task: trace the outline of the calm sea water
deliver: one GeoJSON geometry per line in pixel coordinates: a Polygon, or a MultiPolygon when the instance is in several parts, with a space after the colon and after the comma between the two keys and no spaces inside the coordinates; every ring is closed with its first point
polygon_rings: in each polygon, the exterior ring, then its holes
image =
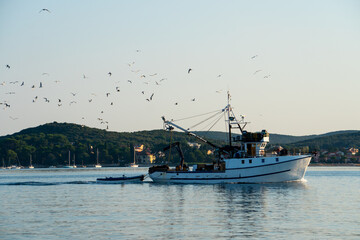
{"type": "Polygon", "coordinates": [[[209,185],[162,185],[149,182],[134,184],[95,184],[96,177],[131,175],[147,172],[146,168],[133,169],[127,168],[79,169],[44,169],[0,170],[0,239],[247,239],[360,239],[360,167],[309,167],[304,182],[277,184],[245,184],[209,185]]]}

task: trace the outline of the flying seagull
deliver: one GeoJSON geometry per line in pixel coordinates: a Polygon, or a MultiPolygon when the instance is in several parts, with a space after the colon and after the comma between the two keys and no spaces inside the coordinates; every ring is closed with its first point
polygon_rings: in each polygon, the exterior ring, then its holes
{"type": "Polygon", "coordinates": [[[43,9],[42,9],[38,12],[40,13],[45,11],[49,13],[50,13],[50,10],[49,10],[45,8],[43,9]]]}
{"type": "Polygon", "coordinates": [[[188,75],[190,72],[191,71],[193,70],[190,68],[188,70],[188,75]]]}
{"type": "Polygon", "coordinates": [[[108,74],[111,78],[112,74],[111,71],[110,73],[109,71],[108,74]]]}
{"type": "Polygon", "coordinates": [[[6,65],[6,68],[10,69],[10,65],[6,65]]]}
{"type": "Polygon", "coordinates": [[[258,70],[254,72],[253,75],[254,75],[259,72],[263,70],[258,70]]]}
{"type": "Polygon", "coordinates": [[[255,55],[250,58],[253,59],[259,56],[257,55],[255,55]]]}

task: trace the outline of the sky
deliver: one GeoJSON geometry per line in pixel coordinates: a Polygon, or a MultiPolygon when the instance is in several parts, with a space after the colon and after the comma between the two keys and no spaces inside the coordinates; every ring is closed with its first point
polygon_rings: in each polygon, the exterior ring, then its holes
{"type": "MultiPolygon", "coordinates": [[[[245,116],[248,131],[259,131],[266,128],[267,132],[297,136],[324,133],[341,130],[360,130],[360,1],[342,0],[295,1],[277,0],[272,1],[212,0],[183,1],[154,0],[108,1],[82,0],[74,1],[0,0],[0,136],[15,133],[24,129],[56,121],[72,123],[119,132],[130,132],[163,128],[162,115],[169,119],[179,119],[223,109],[227,103],[227,90],[231,95],[231,104],[237,116],[245,116]]],[[[177,123],[186,128],[202,120],[194,117],[193,122],[177,123]]],[[[225,131],[225,124],[220,122],[212,130],[225,131]]],[[[210,130],[199,126],[198,130],[210,130]]]]}

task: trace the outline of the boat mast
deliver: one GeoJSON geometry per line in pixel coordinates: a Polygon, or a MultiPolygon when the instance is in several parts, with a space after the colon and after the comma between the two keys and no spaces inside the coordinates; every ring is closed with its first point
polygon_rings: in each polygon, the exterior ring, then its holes
{"type": "Polygon", "coordinates": [[[232,144],[231,135],[231,127],[230,112],[231,107],[230,104],[230,99],[231,97],[229,91],[227,92],[228,96],[228,104],[227,108],[228,116],[228,129],[229,127],[228,133],[229,137],[228,135],[229,139],[229,144],[230,148],[232,144]]]}

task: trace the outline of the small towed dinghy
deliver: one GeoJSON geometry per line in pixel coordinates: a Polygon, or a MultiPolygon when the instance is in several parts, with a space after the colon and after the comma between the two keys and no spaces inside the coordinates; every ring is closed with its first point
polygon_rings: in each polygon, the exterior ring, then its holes
{"type": "Polygon", "coordinates": [[[120,183],[128,183],[141,182],[145,179],[145,175],[127,176],[123,175],[122,177],[111,177],[101,178],[97,178],[97,183],[109,183],[113,184],[120,183]]]}

